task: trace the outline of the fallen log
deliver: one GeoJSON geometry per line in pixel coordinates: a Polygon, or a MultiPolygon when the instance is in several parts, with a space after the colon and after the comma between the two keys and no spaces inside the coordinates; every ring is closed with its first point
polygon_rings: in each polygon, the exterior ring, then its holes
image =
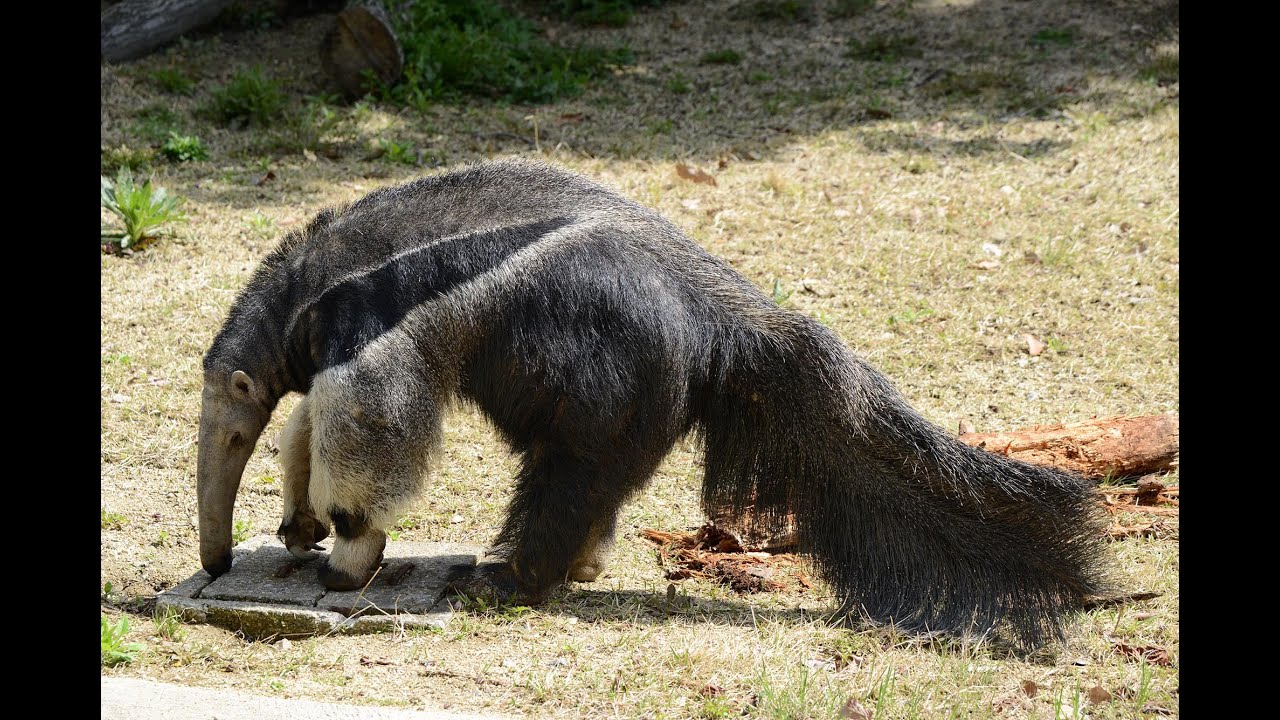
{"type": "Polygon", "coordinates": [[[106,8],[101,14],[101,56],[103,60],[114,63],[141,57],[184,34],[213,20],[230,4],[232,0],[126,0],[106,8]]]}
{"type": "Polygon", "coordinates": [[[403,49],[392,28],[391,22],[384,8],[376,3],[352,2],[335,18],[334,25],[322,40],[319,53],[322,68],[347,98],[354,99],[377,89],[378,82],[388,85],[394,84],[400,77],[404,60],[403,49]]]}
{"type": "Polygon", "coordinates": [[[1176,412],[1162,415],[1129,417],[1119,416],[1092,419],[1074,423],[1036,427],[1019,431],[986,433],[962,433],[957,438],[966,444],[1036,464],[1052,466],[1076,472],[1091,479],[1128,477],[1176,469],[1179,452],[1179,421],[1176,412]]]}

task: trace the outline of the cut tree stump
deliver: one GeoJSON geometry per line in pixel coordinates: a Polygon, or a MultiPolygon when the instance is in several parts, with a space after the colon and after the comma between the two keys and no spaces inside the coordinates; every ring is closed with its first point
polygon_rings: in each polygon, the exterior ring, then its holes
{"type": "Polygon", "coordinates": [[[108,8],[101,13],[101,58],[114,63],[141,57],[184,34],[213,20],[230,4],[232,0],[125,0],[108,8]]]}
{"type": "Polygon", "coordinates": [[[320,62],[326,73],[348,98],[357,98],[377,88],[370,80],[370,76],[389,86],[398,80],[403,68],[403,49],[394,32],[384,9],[376,4],[352,3],[336,17],[334,27],[325,35],[320,47],[320,62]]]}
{"type": "Polygon", "coordinates": [[[962,433],[958,438],[964,443],[1035,464],[1047,465],[1073,471],[1093,479],[1107,477],[1118,478],[1166,471],[1176,469],[1179,452],[1179,421],[1176,412],[1161,415],[1129,417],[1119,416],[1092,419],[1074,423],[1036,427],[1020,431],[989,433],[962,433]]]}

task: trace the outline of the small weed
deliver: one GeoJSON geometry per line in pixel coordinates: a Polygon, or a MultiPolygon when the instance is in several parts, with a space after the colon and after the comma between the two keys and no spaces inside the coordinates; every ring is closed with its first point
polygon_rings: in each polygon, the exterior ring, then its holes
{"type": "Polygon", "coordinates": [[[813,0],[748,0],[735,7],[732,11],[734,17],[741,20],[784,21],[798,21],[811,19],[813,15],[813,0]]]}
{"type": "Polygon", "coordinates": [[[702,55],[700,60],[702,64],[721,64],[736,65],[740,63],[742,59],[742,55],[738,51],[726,48],[718,51],[710,51],[702,55]]]}
{"type": "Polygon", "coordinates": [[[390,529],[386,532],[388,536],[391,541],[399,541],[401,536],[401,531],[394,529],[390,529]]]}
{"type": "Polygon", "coordinates": [[[906,310],[890,315],[888,319],[888,324],[892,327],[898,327],[904,325],[908,325],[917,323],[935,314],[933,309],[924,304],[920,304],[919,307],[906,310]]]}
{"type": "Polygon", "coordinates": [[[669,91],[675,94],[686,94],[692,91],[692,87],[688,78],[681,73],[676,73],[673,77],[668,80],[666,86],[669,91]]]}
{"type": "Polygon", "coordinates": [[[407,142],[403,144],[384,139],[379,141],[378,147],[381,151],[381,159],[385,162],[394,164],[417,165],[417,150],[414,144],[407,142]]]}
{"type": "Polygon", "coordinates": [[[282,116],[280,121],[274,124],[275,129],[267,136],[254,144],[260,150],[290,153],[299,153],[305,150],[320,150],[332,142],[342,123],[339,117],[330,106],[332,98],[325,96],[309,96],[301,108],[287,111],[282,116]]]}
{"type": "Polygon", "coordinates": [[[774,278],[772,286],[772,298],[776,304],[781,305],[787,302],[787,301],[794,291],[792,290],[783,291],[781,281],[779,278],[774,278]]]}
{"type": "Polygon", "coordinates": [[[408,530],[418,528],[420,527],[421,521],[417,516],[411,515],[407,515],[398,519],[395,526],[402,530],[408,530]]]}
{"type": "Polygon", "coordinates": [[[101,529],[108,530],[120,530],[129,521],[124,515],[102,509],[101,512],[101,529]]]}
{"type": "Polygon", "coordinates": [[[233,541],[237,544],[241,543],[249,538],[250,530],[249,524],[243,520],[236,520],[233,525],[233,531],[232,535],[233,541]]]}
{"type": "Polygon", "coordinates": [[[1179,66],[1179,53],[1177,49],[1173,50],[1157,51],[1153,58],[1140,69],[1139,75],[1144,78],[1156,81],[1159,85],[1167,85],[1179,82],[1180,75],[1179,66]]]}
{"type": "Polygon", "coordinates": [[[101,618],[101,665],[110,667],[115,665],[131,663],[137,659],[137,654],[143,650],[144,646],[139,643],[125,643],[123,639],[130,629],[128,617],[121,617],[113,627],[105,614],[101,618]]]}
{"type": "Polygon", "coordinates": [[[875,62],[893,62],[903,58],[917,58],[922,56],[922,51],[917,47],[918,39],[914,36],[894,36],[880,33],[873,35],[863,40],[851,37],[845,56],[852,59],[875,62]]]}
{"type": "Polygon", "coordinates": [[[140,185],[135,182],[131,170],[121,167],[114,181],[105,176],[101,176],[101,204],[121,221],[124,226],[124,234],[116,238],[115,231],[104,230],[103,235],[114,248],[121,250],[131,249],[144,241],[158,236],[168,224],[186,221],[186,216],[180,208],[182,201],[178,198],[169,196],[163,187],[153,186],[150,179],[140,185]]]}
{"type": "Polygon", "coordinates": [[[757,85],[772,81],[772,76],[768,73],[761,71],[754,71],[748,75],[747,80],[748,84],[757,85]]]}
{"type": "Polygon", "coordinates": [[[171,607],[155,610],[153,618],[157,634],[171,641],[181,641],[186,637],[187,632],[181,621],[180,613],[171,607]]]}
{"type": "Polygon", "coordinates": [[[698,709],[698,716],[706,720],[722,720],[739,715],[739,711],[733,704],[724,698],[720,697],[712,697],[705,699],[698,709]]]}
{"type": "Polygon", "coordinates": [[[171,544],[170,534],[166,531],[163,530],[159,531],[156,539],[151,542],[152,547],[169,547],[171,544]]]}
{"type": "Polygon", "coordinates": [[[874,7],[876,0],[836,0],[830,12],[831,17],[845,19],[854,17],[874,7]]]}
{"type": "Polygon", "coordinates": [[[669,118],[665,118],[649,125],[646,130],[649,135],[653,136],[670,133],[674,128],[674,121],[669,118]]]}
{"type": "Polygon", "coordinates": [[[1067,352],[1067,347],[1064,341],[1055,336],[1050,336],[1046,339],[1046,343],[1049,349],[1053,351],[1057,354],[1061,354],[1067,352]]]}
{"type": "Polygon", "coordinates": [[[1065,238],[1055,237],[1046,242],[1039,250],[1037,254],[1042,264],[1046,266],[1064,266],[1068,265],[1078,249],[1077,244],[1065,238]]]}
{"type": "Polygon", "coordinates": [[[150,148],[131,148],[125,144],[114,148],[102,148],[100,166],[102,175],[114,175],[122,168],[127,168],[132,171],[138,171],[150,168],[155,158],[155,151],[150,148]]]}
{"type": "Polygon", "coordinates": [[[933,159],[928,157],[912,156],[901,165],[902,169],[911,174],[918,175],[937,169],[938,165],[933,159]]]}
{"type": "MultiPolygon", "coordinates": [[[[265,239],[269,238],[274,234],[275,228],[275,220],[271,216],[263,214],[259,211],[255,211],[255,213],[245,218],[245,222],[248,228],[248,232],[252,235],[261,239],[265,239]]],[[[263,482],[274,482],[274,478],[266,476],[263,482]]]]}
{"type": "Polygon", "coordinates": [[[264,76],[260,67],[239,72],[226,84],[215,88],[212,92],[210,101],[205,110],[214,119],[226,125],[244,125],[263,126],[283,116],[285,107],[285,96],[276,81],[264,76]]]}
{"type": "Polygon", "coordinates": [[[1065,46],[1073,44],[1075,39],[1075,32],[1071,29],[1067,28],[1063,29],[1049,28],[1037,31],[1032,37],[1032,42],[1042,46],[1051,44],[1065,46]]]}
{"type": "Polygon", "coordinates": [[[831,317],[826,311],[819,310],[811,314],[811,316],[814,320],[827,327],[831,327],[831,317]]]}
{"type": "Polygon", "coordinates": [[[159,152],[172,162],[185,162],[208,159],[207,149],[199,138],[194,136],[183,136],[171,131],[167,140],[161,148],[159,152]]]}
{"type": "Polygon", "coordinates": [[[184,72],[176,68],[162,68],[152,71],[148,76],[149,80],[159,89],[165,93],[186,95],[190,93],[194,85],[193,80],[184,72]]]}

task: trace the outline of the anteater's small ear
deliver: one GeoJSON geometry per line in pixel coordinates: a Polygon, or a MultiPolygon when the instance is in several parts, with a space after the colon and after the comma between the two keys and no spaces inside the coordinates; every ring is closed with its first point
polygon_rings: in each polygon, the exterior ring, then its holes
{"type": "Polygon", "coordinates": [[[254,387],[254,382],[246,373],[240,370],[236,370],[231,374],[232,385],[237,389],[247,394],[252,394],[254,387]]]}

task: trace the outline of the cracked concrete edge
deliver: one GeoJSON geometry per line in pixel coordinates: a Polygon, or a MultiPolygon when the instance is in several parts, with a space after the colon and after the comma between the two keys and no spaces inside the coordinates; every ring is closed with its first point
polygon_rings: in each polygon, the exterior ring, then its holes
{"type": "Polygon", "coordinates": [[[300,717],[318,720],[510,720],[515,717],[439,710],[418,710],[322,702],[253,695],[231,690],[173,685],[136,678],[120,677],[101,677],[101,720],[104,720],[241,720],[296,720],[300,717]]]}
{"type": "Polygon", "coordinates": [[[172,608],[184,621],[209,624],[244,633],[247,637],[258,638],[283,637],[302,637],[329,633],[363,634],[412,629],[442,629],[447,625],[453,614],[452,606],[445,600],[436,603],[430,612],[422,614],[374,615],[360,615],[348,617],[336,612],[304,608],[289,608],[264,603],[188,598],[172,590],[158,595],[156,607],[161,610],[172,608]]]}

